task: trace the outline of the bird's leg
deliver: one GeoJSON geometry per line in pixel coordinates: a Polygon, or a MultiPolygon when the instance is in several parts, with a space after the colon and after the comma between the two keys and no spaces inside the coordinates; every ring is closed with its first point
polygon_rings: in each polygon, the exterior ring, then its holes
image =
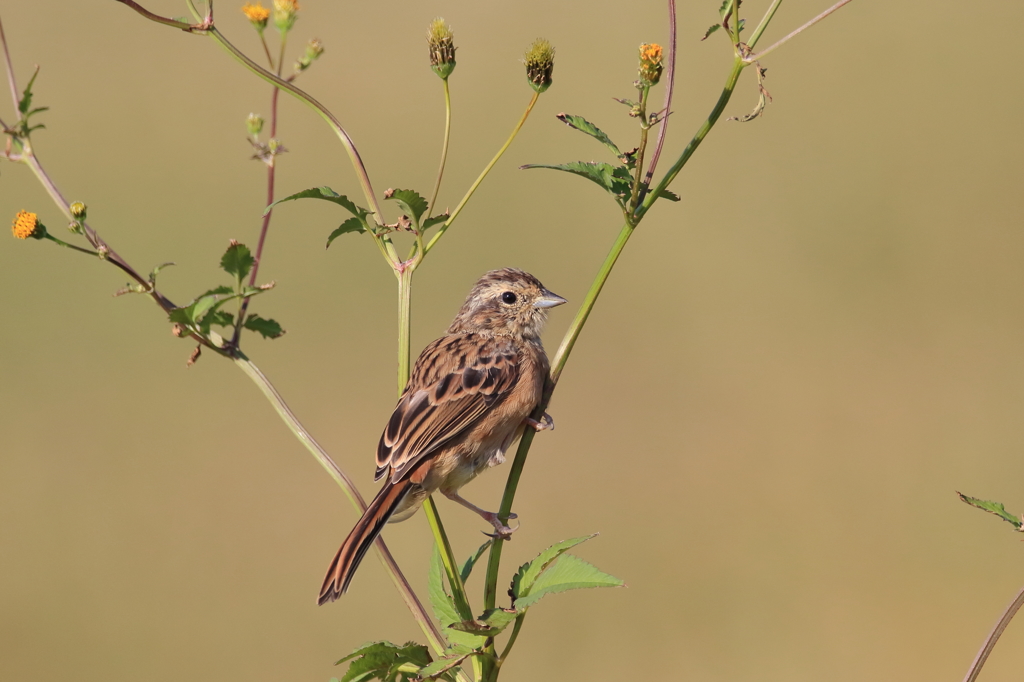
{"type": "MultiPolygon", "coordinates": [[[[508,539],[512,532],[518,529],[509,527],[499,519],[497,513],[484,510],[473,504],[459,495],[457,490],[446,490],[442,489],[441,492],[449,499],[471,510],[476,513],[493,526],[496,532],[491,537],[503,539],[508,539]]],[[[516,519],[517,515],[513,513],[508,513],[508,519],[516,519]]]]}
{"type": "Polygon", "coordinates": [[[554,430],[555,426],[553,418],[549,414],[545,412],[540,421],[528,417],[524,420],[524,424],[528,425],[538,432],[545,430],[554,430]]]}

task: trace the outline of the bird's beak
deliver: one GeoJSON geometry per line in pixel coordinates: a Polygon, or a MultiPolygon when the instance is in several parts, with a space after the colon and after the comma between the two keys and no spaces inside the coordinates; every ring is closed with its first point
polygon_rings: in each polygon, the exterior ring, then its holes
{"type": "Polygon", "coordinates": [[[533,307],[543,309],[555,307],[567,303],[566,299],[545,289],[544,289],[541,296],[534,302],[533,307]]]}

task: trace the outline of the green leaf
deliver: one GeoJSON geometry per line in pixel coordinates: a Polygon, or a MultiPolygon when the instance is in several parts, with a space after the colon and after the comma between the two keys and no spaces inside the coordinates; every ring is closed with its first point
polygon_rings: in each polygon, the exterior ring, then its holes
{"type": "Polygon", "coordinates": [[[1017,531],[1024,531],[1024,519],[1009,513],[1005,509],[1002,503],[987,501],[965,495],[961,493],[956,492],[962,501],[972,506],[993,514],[1013,525],[1017,531]]]}
{"type": "Polygon", "coordinates": [[[663,198],[670,201],[674,202],[678,202],[681,200],[678,195],[664,188],[659,195],[659,198],[663,198]]]}
{"type": "Polygon", "coordinates": [[[255,260],[250,251],[244,244],[232,241],[232,242],[222,257],[220,263],[221,268],[227,272],[233,275],[240,281],[247,276],[255,262],[255,260]]]}
{"type": "Polygon", "coordinates": [[[421,230],[425,230],[437,224],[446,222],[450,218],[450,213],[446,211],[444,214],[431,217],[424,220],[421,226],[421,230]]]}
{"type": "Polygon", "coordinates": [[[463,622],[454,603],[452,596],[448,593],[443,582],[444,570],[441,557],[435,545],[428,573],[428,593],[435,616],[441,625],[441,629],[452,644],[464,645],[470,649],[481,647],[485,642],[485,637],[450,629],[452,625],[463,622]]]}
{"type": "Polygon", "coordinates": [[[721,24],[714,24],[709,27],[701,39],[701,42],[705,40],[712,34],[720,28],[721,28],[721,24]]]}
{"type": "Polygon", "coordinates": [[[228,327],[233,325],[234,318],[233,314],[225,311],[216,310],[204,317],[200,324],[208,327],[212,324],[215,324],[219,326],[228,327]]]}
{"type": "Polygon", "coordinates": [[[620,156],[621,152],[608,136],[594,124],[579,116],[559,113],[556,118],[571,127],[593,137],[610,149],[616,157],[620,156]]]}
{"type": "Polygon", "coordinates": [[[494,540],[489,540],[482,545],[481,545],[475,553],[469,557],[463,565],[460,572],[463,583],[467,582],[476,563],[485,551],[490,547],[494,540]]]}
{"type": "Polygon", "coordinates": [[[156,279],[161,270],[167,267],[177,265],[173,262],[166,262],[157,266],[153,269],[149,275],[149,280],[150,284],[155,284],[156,279]]]}
{"type": "Polygon", "coordinates": [[[33,94],[32,92],[32,88],[39,73],[39,66],[36,66],[35,71],[26,86],[18,103],[18,111],[24,116],[36,112],[30,112],[33,94]]]}
{"type": "Polygon", "coordinates": [[[411,682],[418,679],[422,668],[430,663],[431,659],[426,647],[412,642],[400,647],[386,641],[367,643],[339,661],[335,665],[351,660],[348,670],[339,682],[362,682],[366,680],[378,679],[387,682],[411,682]]]}
{"type": "Polygon", "coordinates": [[[514,621],[518,614],[516,611],[507,611],[503,609],[491,609],[478,619],[454,624],[449,629],[487,637],[497,637],[508,625],[514,621]]]}
{"type": "Polygon", "coordinates": [[[514,605],[520,614],[546,595],[576,589],[604,587],[618,587],[625,584],[622,580],[603,572],[587,562],[571,554],[563,554],[553,564],[543,571],[529,589],[528,594],[516,599],[514,605]]]}
{"type": "Polygon", "coordinates": [[[597,533],[591,535],[574,538],[557,543],[541,552],[535,559],[522,565],[513,579],[512,590],[514,600],[529,594],[531,588],[540,575],[544,571],[562,554],[571,548],[595,537],[597,533]]]}
{"type": "Polygon", "coordinates": [[[187,325],[193,325],[208,311],[217,303],[236,296],[230,287],[222,286],[210,290],[195,299],[185,306],[173,309],[169,314],[169,321],[187,325]]]}
{"type": "Polygon", "coordinates": [[[631,193],[631,179],[628,169],[624,166],[615,167],[608,163],[576,161],[557,165],[530,164],[519,167],[524,169],[544,168],[572,173],[591,180],[615,196],[621,205],[621,199],[631,193]]]}
{"type": "Polygon", "coordinates": [[[427,201],[423,197],[413,190],[389,189],[384,195],[385,200],[393,200],[397,202],[405,214],[409,216],[413,221],[414,225],[420,225],[420,218],[428,209],[427,201]]]}
{"type": "Polygon", "coordinates": [[[312,198],[330,201],[344,208],[361,220],[374,212],[356,205],[344,195],[339,195],[330,188],[325,186],[307,189],[278,200],[267,206],[263,214],[264,216],[272,210],[277,205],[283,202],[305,198],[312,198]]]}
{"type": "Polygon", "coordinates": [[[283,335],[285,331],[278,322],[272,319],[265,319],[254,313],[248,316],[243,326],[249,330],[257,332],[265,338],[275,339],[283,335]]]}
{"type": "Polygon", "coordinates": [[[365,225],[362,220],[354,217],[345,221],[329,235],[325,249],[329,247],[332,242],[340,235],[352,232],[366,232],[365,225]]]}
{"type": "Polygon", "coordinates": [[[420,677],[423,679],[435,678],[451,670],[458,665],[469,656],[477,652],[477,650],[464,646],[456,645],[448,649],[444,657],[422,668],[419,672],[420,677]]]}

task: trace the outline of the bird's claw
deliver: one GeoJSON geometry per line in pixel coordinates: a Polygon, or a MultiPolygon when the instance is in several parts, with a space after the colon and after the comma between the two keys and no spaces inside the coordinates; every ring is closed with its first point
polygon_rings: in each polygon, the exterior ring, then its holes
{"type": "Polygon", "coordinates": [[[544,413],[540,421],[527,417],[524,421],[525,424],[531,427],[538,432],[545,430],[554,430],[555,426],[553,418],[548,413],[544,413]]]}
{"type": "MultiPolygon", "coordinates": [[[[508,540],[511,538],[511,534],[517,530],[521,526],[509,527],[499,519],[497,514],[493,514],[487,519],[495,529],[495,533],[482,532],[487,536],[495,539],[508,540]]],[[[506,516],[508,520],[513,520],[519,518],[515,513],[510,513],[506,516]]]]}

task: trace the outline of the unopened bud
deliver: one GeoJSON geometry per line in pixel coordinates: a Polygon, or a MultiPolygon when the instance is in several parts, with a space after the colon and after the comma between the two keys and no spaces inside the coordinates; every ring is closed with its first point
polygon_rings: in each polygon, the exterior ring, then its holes
{"type": "Polygon", "coordinates": [[[546,39],[537,39],[526,53],[524,59],[526,67],[528,80],[533,88],[538,93],[542,93],[548,89],[552,83],[553,62],[555,53],[554,47],[546,39]]]}
{"type": "Polygon", "coordinates": [[[77,201],[72,203],[69,207],[69,209],[73,217],[77,219],[84,219],[87,211],[87,206],[83,202],[77,201]]]}
{"type": "Polygon", "coordinates": [[[297,0],[273,0],[274,10],[274,19],[275,25],[281,33],[287,33],[293,26],[297,18],[297,13],[300,8],[297,0]]]}
{"type": "Polygon", "coordinates": [[[446,81],[456,66],[455,56],[456,48],[453,41],[453,32],[450,26],[446,24],[443,18],[439,17],[433,20],[429,27],[427,36],[430,64],[433,71],[440,77],[446,81]]]}
{"type": "Polygon", "coordinates": [[[255,137],[262,131],[264,120],[260,115],[254,113],[250,113],[246,120],[246,124],[247,130],[251,136],[255,137]]]}
{"type": "Polygon", "coordinates": [[[320,57],[324,50],[320,39],[313,38],[307,43],[304,55],[297,60],[296,65],[296,71],[301,72],[309,68],[313,61],[320,57]]]}

